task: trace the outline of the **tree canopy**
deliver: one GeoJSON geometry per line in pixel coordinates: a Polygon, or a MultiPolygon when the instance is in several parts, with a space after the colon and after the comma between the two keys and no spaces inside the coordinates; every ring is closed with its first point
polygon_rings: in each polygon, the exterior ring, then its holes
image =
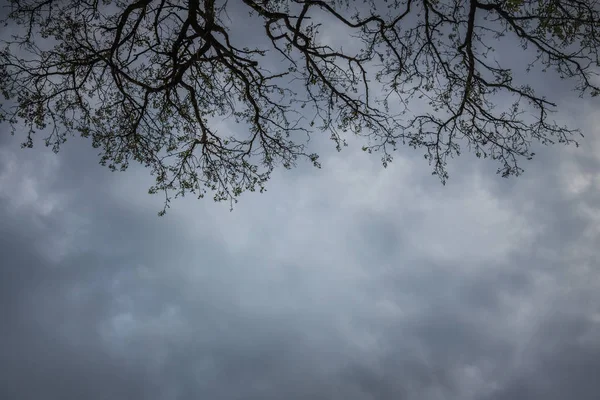
{"type": "Polygon", "coordinates": [[[100,153],[100,162],[113,169],[125,169],[133,159],[150,168],[157,180],[149,192],[164,192],[166,208],[171,197],[192,193],[202,197],[209,192],[217,200],[235,201],[244,190],[262,190],[276,166],[290,168],[303,158],[319,167],[318,155],[307,152],[307,136],[324,131],[341,150],[349,134],[364,137],[364,151],[380,153],[384,167],[391,161],[394,151],[405,145],[420,150],[443,183],[448,178],[447,161],[465,150],[496,160],[503,177],[522,173],[521,161],[533,157],[532,143],[574,143],[579,131],[556,123],[552,117],[557,105],[513,72],[515,61],[531,71],[551,71],[557,77],[570,80],[580,94],[596,96],[600,91],[596,75],[599,64],[600,16],[598,0],[301,0],[8,0],[4,14],[8,33],[0,50],[0,89],[6,100],[0,109],[0,118],[25,135],[24,146],[31,147],[37,131],[56,152],[71,134],[89,138],[100,153]],[[498,59],[493,51],[500,46],[513,46],[514,60],[498,59]],[[238,124],[227,133],[218,125],[225,117],[238,124]],[[333,26],[344,36],[334,38],[333,26]]]}

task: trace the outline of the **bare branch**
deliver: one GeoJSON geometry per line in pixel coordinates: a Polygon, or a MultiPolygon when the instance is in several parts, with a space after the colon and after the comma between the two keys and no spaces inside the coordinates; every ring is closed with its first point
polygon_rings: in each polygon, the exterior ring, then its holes
{"type": "Polygon", "coordinates": [[[243,191],[263,190],[274,167],[292,168],[300,158],[319,166],[317,154],[309,154],[300,138],[318,130],[328,132],[339,151],[344,145],[347,131],[365,138],[367,152],[380,151],[384,167],[392,160],[392,153],[402,144],[421,149],[443,183],[448,178],[447,161],[465,148],[480,156],[496,159],[503,177],[522,173],[521,161],[533,157],[533,143],[572,143],[578,131],[557,124],[550,118],[557,106],[528,85],[514,78],[511,70],[495,61],[491,55],[496,45],[510,39],[536,52],[528,68],[553,69],[560,77],[572,80],[580,94],[600,94],[595,76],[599,62],[600,4],[594,0],[493,0],[392,0],[385,9],[375,0],[357,3],[346,0],[245,0],[236,3],[216,0],[156,0],[118,1],[112,4],[82,0],[9,0],[6,22],[15,25],[15,36],[6,39],[0,57],[0,89],[8,102],[0,108],[0,119],[16,127],[27,126],[24,146],[31,147],[37,132],[45,133],[45,143],[57,150],[71,134],[89,137],[100,153],[100,161],[112,169],[126,169],[132,159],[150,168],[157,181],[149,191],[165,193],[165,210],[173,196],[213,194],[214,199],[234,203],[243,191]],[[243,47],[244,30],[227,23],[228,11],[250,13],[247,23],[263,32],[255,47],[243,47]],[[334,43],[321,34],[323,21],[353,37],[352,43],[334,43]],[[228,118],[237,124],[236,132],[217,132],[215,121],[228,118]]]}

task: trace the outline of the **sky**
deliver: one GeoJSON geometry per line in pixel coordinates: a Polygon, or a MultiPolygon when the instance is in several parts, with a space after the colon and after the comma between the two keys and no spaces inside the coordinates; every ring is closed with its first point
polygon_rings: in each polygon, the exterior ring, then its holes
{"type": "MultiPolygon", "coordinates": [[[[22,138],[10,136],[5,125],[0,132],[0,399],[39,399],[274,399],[529,400],[596,399],[600,390],[600,168],[600,119],[597,100],[581,99],[557,87],[561,119],[585,132],[581,147],[541,147],[521,177],[504,179],[494,174],[496,165],[467,154],[451,162],[449,184],[442,186],[417,151],[401,147],[392,165],[383,170],[377,156],[367,156],[354,140],[340,154],[318,137],[323,167],[319,170],[303,163],[294,171],[276,171],[265,194],[246,194],[230,213],[228,204],[190,198],[175,201],[165,217],[157,217],[162,198],[146,194],[153,178],[140,166],[116,174],[98,165],[96,153],[85,140],[72,139],[57,156],[40,144],[29,151],[18,147],[22,138]]],[[[531,78],[553,88],[546,75],[531,78]]]]}

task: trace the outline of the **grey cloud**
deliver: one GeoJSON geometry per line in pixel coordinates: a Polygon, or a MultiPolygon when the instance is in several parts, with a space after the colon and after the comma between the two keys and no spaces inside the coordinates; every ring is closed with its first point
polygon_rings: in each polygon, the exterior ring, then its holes
{"type": "Polygon", "coordinates": [[[586,322],[579,318],[574,320],[568,317],[554,320],[550,323],[544,324],[546,334],[539,338],[539,343],[532,343],[533,348],[538,348],[537,353],[532,356],[535,361],[529,369],[521,371],[501,389],[489,396],[490,400],[496,400],[530,398],[555,400],[574,397],[585,399],[596,399],[598,391],[597,375],[600,370],[600,343],[598,339],[598,323],[586,322]],[[579,338],[593,330],[595,343],[581,343],[579,338]]]}
{"type": "MultiPolygon", "coordinates": [[[[162,199],[145,195],[147,172],[136,167],[124,174],[112,174],[96,165],[95,153],[82,140],[71,141],[56,159],[42,149],[19,150],[15,139],[0,135],[0,176],[14,165],[0,192],[0,369],[0,399],[184,399],[201,397],[229,399],[445,399],[476,400],[597,398],[599,362],[598,231],[586,208],[598,212],[600,186],[591,184],[579,194],[567,193],[568,169],[597,176],[599,168],[594,127],[589,122],[587,145],[574,153],[561,148],[544,148],[519,180],[494,178],[494,165],[467,155],[452,161],[452,179],[442,188],[419,155],[405,148],[388,170],[381,170],[376,157],[367,158],[354,144],[340,155],[324,149],[325,168],[319,171],[303,166],[292,173],[277,172],[267,194],[245,196],[232,214],[226,206],[188,199],[177,201],[166,218],[155,218],[162,199]],[[51,200],[50,213],[41,205],[51,200]],[[25,178],[31,178],[31,188],[25,187],[25,178]]],[[[319,138],[313,146],[328,148],[319,138]]]]}
{"type": "MultiPolygon", "coordinates": [[[[395,190],[385,202],[401,199],[393,210],[348,204],[339,213],[347,219],[338,227],[327,225],[338,218],[332,191],[306,195],[300,208],[294,182],[257,199],[254,216],[184,201],[165,218],[155,218],[155,209],[136,205],[142,195],[115,183],[125,178],[90,167],[45,190],[66,193],[70,206],[48,216],[28,217],[25,207],[15,214],[3,213],[2,313],[9,323],[3,325],[3,370],[7,371],[2,398],[70,397],[167,399],[206,396],[225,398],[310,398],[496,399],[580,390],[580,398],[593,398],[595,390],[590,381],[595,344],[576,341],[594,328],[589,318],[595,296],[593,281],[582,287],[579,266],[568,264],[567,249],[592,244],[580,234],[588,223],[572,210],[579,201],[535,196],[540,208],[516,213],[545,227],[528,248],[510,247],[505,258],[494,261],[484,257],[488,265],[471,265],[477,258],[453,265],[412,252],[411,243],[431,240],[426,231],[417,229],[427,216],[425,209],[404,204],[425,199],[384,179],[381,191],[395,190]],[[46,246],[31,246],[53,236],[69,236],[68,254],[52,261],[46,246]],[[539,275],[570,278],[570,292],[553,295],[536,281],[539,275]],[[288,203],[291,221],[265,219],[282,200],[288,203]],[[315,245],[320,240],[331,244],[326,255],[307,247],[285,253],[304,243],[315,245]],[[231,253],[231,242],[238,229],[251,235],[231,253]],[[83,219],[79,233],[69,234],[69,222],[75,212],[83,219]],[[518,305],[529,306],[533,320],[520,320],[518,305]],[[322,222],[311,220],[312,204],[321,204],[322,222]],[[558,312],[538,305],[563,304],[558,312]],[[305,238],[319,233],[337,236],[337,241],[327,237],[305,238]],[[329,265],[335,258],[350,265],[329,265]],[[271,258],[275,245],[279,246],[278,258],[271,258]],[[549,390],[546,375],[554,377],[549,390]],[[304,242],[284,242],[293,237],[304,242]]],[[[463,223],[459,186],[432,202],[433,212],[454,211],[459,219],[448,222],[463,223]]],[[[68,174],[84,161],[65,155],[57,171],[68,174]]],[[[547,178],[540,172],[534,190],[542,190],[547,178]]],[[[446,233],[434,237],[450,240],[454,230],[446,228],[446,233]]],[[[525,181],[515,190],[527,193],[529,182],[525,181]]],[[[478,229],[478,221],[466,222],[468,229],[478,229]]],[[[361,196],[351,183],[349,193],[361,196]]],[[[467,254],[487,253],[483,248],[467,254]]],[[[317,187],[326,176],[315,178],[317,187]]],[[[33,156],[27,162],[42,163],[33,156]]],[[[3,210],[11,209],[4,199],[3,210]]]]}
{"type": "Polygon", "coordinates": [[[102,398],[114,396],[121,398],[142,398],[150,390],[151,382],[140,383],[140,372],[107,355],[99,342],[96,327],[99,318],[106,314],[110,299],[108,294],[91,288],[103,264],[89,256],[83,265],[63,266],[58,270],[33,251],[30,243],[33,236],[38,233],[15,227],[16,223],[10,216],[2,215],[4,224],[0,230],[2,239],[0,253],[3,259],[0,276],[2,298],[1,305],[3,320],[0,329],[2,340],[0,355],[3,382],[0,386],[0,396],[7,398],[33,399],[42,397],[53,398],[102,398]],[[76,303],[69,296],[75,287],[81,284],[88,286],[87,294],[76,303]]]}

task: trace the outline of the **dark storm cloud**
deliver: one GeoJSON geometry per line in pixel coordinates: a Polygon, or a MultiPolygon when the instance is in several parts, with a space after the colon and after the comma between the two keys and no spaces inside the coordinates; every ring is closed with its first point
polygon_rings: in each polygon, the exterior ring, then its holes
{"type": "Polygon", "coordinates": [[[110,292],[104,290],[105,269],[111,265],[91,254],[71,265],[52,265],[34,250],[32,242],[43,236],[56,234],[48,229],[36,229],[21,225],[28,220],[23,216],[8,215],[3,211],[0,232],[0,253],[2,257],[2,266],[0,270],[0,308],[3,321],[0,327],[2,342],[0,349],[2,380],[0,387],[0,396],[7,399],[62,398],[143,398],[152,391],[152,382],[140,383],[142,371],[132,368],[117,358],[110,357],[104,350],[97,331],[98,322],[110,312],[110,292]],[[81,285],[85,295],[75,299],[70,296],[81,285]]]}
{"type": "Polygon", "coordinates": [[[530,356],[533,361],[528,369],[518,371],[505,385],[485,399],[493,400],[518,399],[543,399],[556,400],[568,398],[596,399],[599,388],[597,377],[600,370],[600,347],[598,321],[593,322],[567,316],[561,318],[556,318],[550,323],[546,323],[542,327],[546,332],[538,343],[531,343],[534,350],[530,356]],[[587,341],[580,340],[584,336],[589,336],[587,341]]]}

